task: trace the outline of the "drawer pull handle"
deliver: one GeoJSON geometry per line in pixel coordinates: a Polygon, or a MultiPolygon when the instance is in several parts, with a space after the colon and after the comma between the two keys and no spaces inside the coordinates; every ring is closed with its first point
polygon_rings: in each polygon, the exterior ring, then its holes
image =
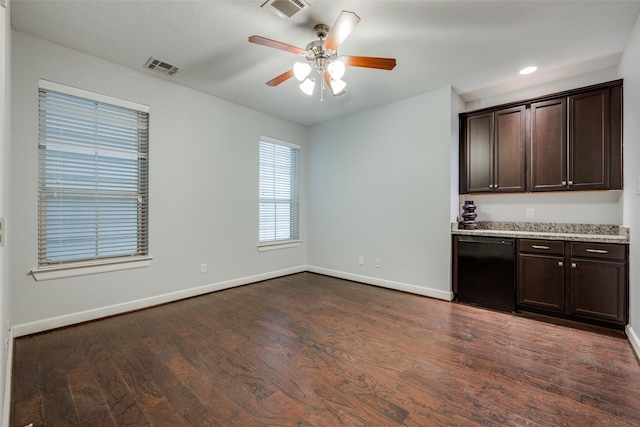
{"type": "Polygon", "coordinates": [[[607,250],[591,249],[586,249],[586,252],[601,254],[607,254],[608,252],[607,250]]]}
{"type": "Polygon", "coordinates": [[[532,245],[532,248],[536,249],[540,249],[549,250],[550,248],[549,246],[539,245],[532,245]]]}

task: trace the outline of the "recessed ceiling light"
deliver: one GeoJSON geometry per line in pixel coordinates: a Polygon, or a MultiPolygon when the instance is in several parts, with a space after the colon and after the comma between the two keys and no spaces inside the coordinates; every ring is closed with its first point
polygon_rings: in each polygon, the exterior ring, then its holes
{"type": "Polygon", "coordinates": [[[532,66],[524,68],[518,72],[523,75],[524,75],[532,73],[536,71],[538,67],[532,66]]]}

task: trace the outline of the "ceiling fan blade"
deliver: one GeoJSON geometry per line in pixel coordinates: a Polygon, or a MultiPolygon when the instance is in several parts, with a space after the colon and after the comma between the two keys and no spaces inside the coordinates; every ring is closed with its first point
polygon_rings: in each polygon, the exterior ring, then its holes
{"type": "Polygon", "coordinates": [[[371,68],[387,70],[392,70],[396,65],[396,60],[392,58],[382,58],[359,56],[343,56],[341,57],[345,65],[351,66],[371,68]]]}
{"type": "Polygon", "coordinates": [[[248,38],[248,42],[254,43],[269,47],[278,49],[286,51],[294,54],[303,55],[307,52],[303,49],[299,48],[295,46],[280,42],[260,36],[255,35],[248,38]]]}
{"type": "Polygon", "coordinates": [[[271,80],[266,83],[269,86],[276,86],[294,76],[294,74],[293,69],[291,69],[287,71],[278,76],[271,80]]]}
{"type": "Polygon", "coordinates": [[[331,82],[330,76],[328,72],[326,71],[323,73],[325,82],[327,86],[333,95],[334,96],[340,96],[344,94],[345,92],[345,90],[344,89],[338,93],[334,93],[334,91],[331,82]]]}
{"type": "Polygon", "coordinates": [[[324,48],[335,51],[349,35],[360,21],[361,18],[353,12],[343,10],[330,30],[324,43],[324,48]]]}

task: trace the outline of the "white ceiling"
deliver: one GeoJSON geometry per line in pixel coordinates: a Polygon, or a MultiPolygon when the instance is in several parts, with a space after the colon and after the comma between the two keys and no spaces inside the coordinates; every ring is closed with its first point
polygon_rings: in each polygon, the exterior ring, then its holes
{"type": "Polygon", "coordinates": [[[309,125],[413,96],[446,86],[452,86],[467,101],[606,68],[616,65],[640,10],[640,1],[334,1],[308,0],[310,6],[287,21],[260,7],[264,0],[206,1],[53,1],[11,0],[11,20],[13,29],[143,72],[303,125],[309,125]],[[341,10],[352,10],[362,18],[359,24],[339,49],[339,54],[397,58],[397,67],[391,71],[349,67],[343,79],[347,82],[346,94],[336,98],[326,93],[322,103],[318,92],[310,97],[299,91],[295,78],[269,88],[264,83],[291,68],[298,57],[290,53],[249,43],[248,36],[258,35],[301,47],[316,39],[313,26],[320,22],[332,26],[341,10]],[[174,77],[167,77],[142,68],[151,55],[182,67],[174,77]],[[517,74],[519,69],[531,64],[539,66],[539,72],[524,77],[517,74]]]}

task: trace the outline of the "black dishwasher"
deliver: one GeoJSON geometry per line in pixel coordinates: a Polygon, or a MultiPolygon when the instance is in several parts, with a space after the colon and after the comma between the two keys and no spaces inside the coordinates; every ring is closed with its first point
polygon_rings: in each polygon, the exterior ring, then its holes
{"type": "Polygon", "coordinates": [[[515,239],[494,237],[457,236],[457,281],[458,301],[491,308],[508,311],[515,311],[515,294],[516,284],[515,261],[516,253],[515,246],[515,239]]]}

